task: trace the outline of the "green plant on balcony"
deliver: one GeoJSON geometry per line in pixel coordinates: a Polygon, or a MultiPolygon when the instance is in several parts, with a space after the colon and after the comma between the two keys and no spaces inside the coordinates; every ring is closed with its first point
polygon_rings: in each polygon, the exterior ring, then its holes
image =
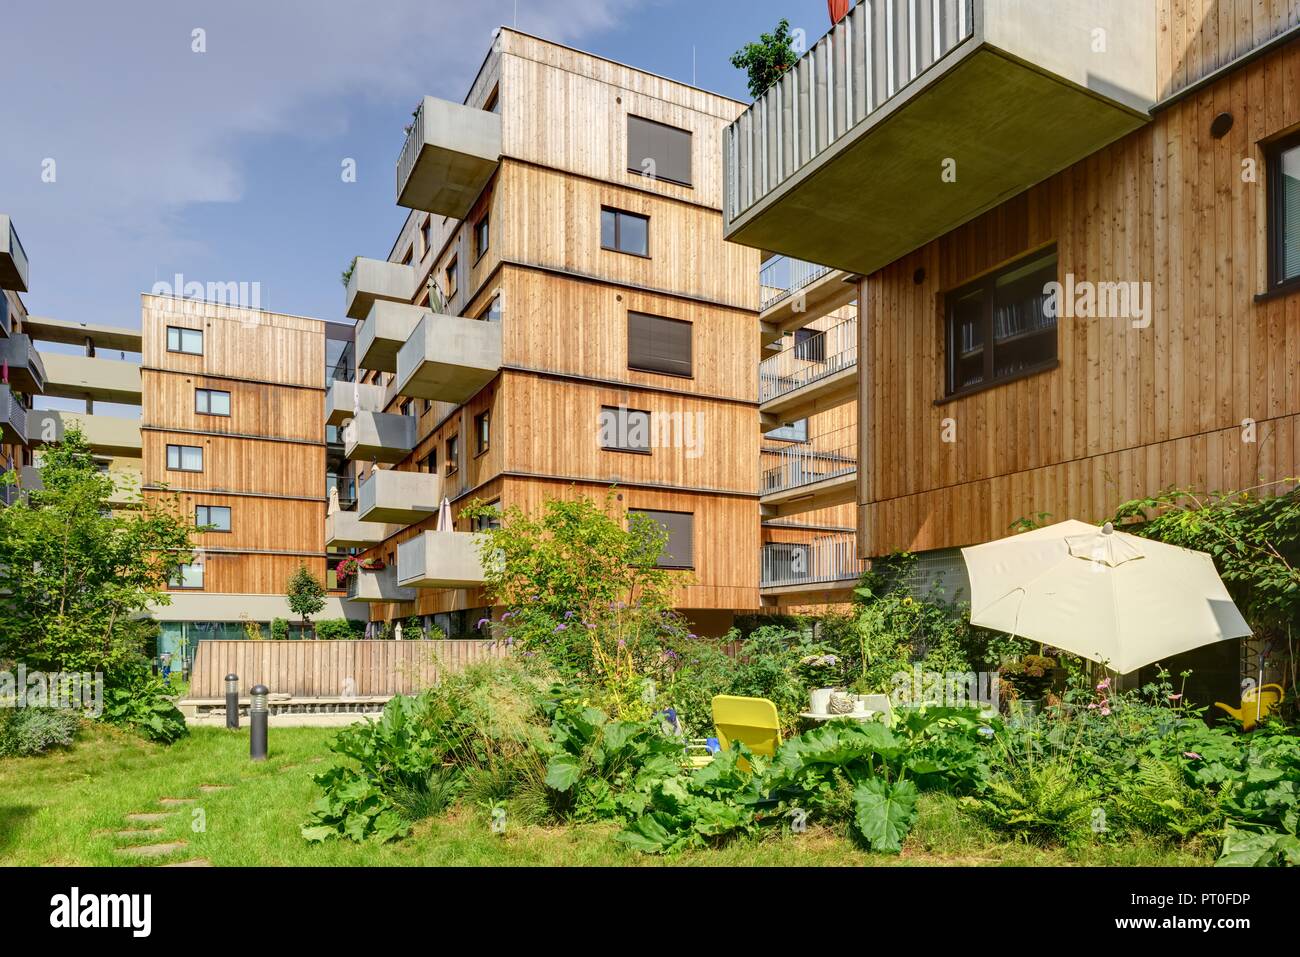
{"type": "Polygon", "coordinates": [[[339,588],[344,588],[350,578],[357,574],[359,567],[359,563],[357,558],[350,556],[340,561],[335,570],[336,574],[336,583],[339,588]]]}
{"type": "Polygon", "coordinates": [[[798,54],[795,50],[788,20],[782,17],[773,33],[763,33],[757,42],[750,42],[732,55],[730,62],[733,67],[747,71],[749,94],[756,99],[768,90],[798,59],[798,54]]]}
{"type": "Polygon", "coordinates": [[[341,274],[341,281],[345,288],[349,286],[353,274],[359,257],[354,256],[349,265],[341,274]]]}
{"type": "Polygon", "coordinates": [[[386,562],[381,558],[373,557],[364,558],[359,561],[359,569],[367,571],[383,571],[386,567],[386,562]]]}

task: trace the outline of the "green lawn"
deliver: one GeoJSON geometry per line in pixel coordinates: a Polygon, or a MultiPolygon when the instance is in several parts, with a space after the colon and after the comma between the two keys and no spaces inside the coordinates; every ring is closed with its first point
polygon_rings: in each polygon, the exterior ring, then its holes
{"type": "MultiPolygon", "coordinates": [[[[167,749],[108,728],[93,726],[82,732],[73,748],[41,757],[0,760],[0,863],[14,865],[107,865],[140,863],[115,852],[122,845],[185,842],[187,846],[147,864],[203,859],[215,865],[659,865],[665,861],[631,852],[612,840],[613,828],[592,826],[563,828],[507,827],[505,834],[493,834],[486,811],[461,807],[445,817],[419,824],[407,840],[383,846],[336,842],[314,847],[301,839],[298,829],[318,792],[310,777],[329,760],[330,729],[272,729],[270,760],[257,766],[248,761],[247,730],[234,734],[215,728],[194,728],[190,737],[167,749]],[[163,822],[128,824],[126,814],[171,811],[163,822]],[[116,830],[162,827],[162,834],[126,839],[115,837],[116,830]],[[160,808],[159,798],[198,798],[194,805],[160,808]],[[201,810],[206,829],[194,831],[195,809],[201,810]],[[200,785],[227,785],[226,790],[200,792],[200,785]]],[[[900,857],[862,852],[843,834],[813,827],[803,834],[778,833],[715,850],[691,852],[667,860],[680,865],[1204,865],[1212,857],[1130,840],[1072,851],[1039,849],[1002,842],[961,813],[952,798],[923,797],[920,818],[900,857]]]]}

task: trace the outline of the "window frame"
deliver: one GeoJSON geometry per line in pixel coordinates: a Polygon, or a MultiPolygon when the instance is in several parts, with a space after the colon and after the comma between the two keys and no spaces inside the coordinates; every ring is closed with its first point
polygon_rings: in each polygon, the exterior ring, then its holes
{"type": "MultiPolygon", "coordinates": [[[[613,413],[617,416],[621,416],[624,423],[633,414],[645,415],[647,422],[647,443],[651,443],[653,435],[653,411],[623,406],[611,406],[601,404],[600,413],[602,417],[607,413],[613,413]]],[[[653,444],[648,444],[644,449],[632,446],[608,445],[602,443],[600,447],[602,451],[607,451],[650,456],[653,452],[653,444]]],[[[620,428],[621,423],[616,420],[616,430],[623,433],[630,432],[630,427],[620,428]]],[[[601,435],[605,434],[604,421],[599,421],[598,430],[601,435]]]]}
{"type": "Polygon", "coordinates": [[[483,213],[475,222],[473,228],[473,241],[476,264],[490,248],[490,210],[483,213]]]}
{"type": "Polygon", "coordinates": [[[173,578],[168,578],[168,590],[179,590],[196,591],[205,589],[205,562],[186,562],[179,565],[173,578]],[[192,569],[197,568],[199,572],[199,581],[198,585],[190,584],[184,584],[185,569],[192,569]]]}
{"type": "Polygon", "coordinates": [[[178,326],[168,325],[166,329],[166,351],[170,353],[201,356],[205,354],[204,330],[178,326]],[[184,348],[185,338],[184,332],[197,334],[199,341],[198,351],[184,348]],[[177,348],[172,347],[172,332],[176,332],[177,348]]]}
{"type": "Polygon", "coordinates": [[[231,506],[225,506],[195,503],[195,526],[211,525],[215,526],[205,530],[204,534],[214,533],[227,534],[232,533],[233,515],[231,506]],[[211,521],[203,522],[199,520],[199,513],[200,509],[207,510],[209,520],[214,509],[224,510],[226,514],[226,528],[221,528],[211,521]]]}
{"type": "MultiPolygon", "coordinates": [[[[656,560],[655,567],[675,571],[688,571],[697,568],[694,561],[695,553],[694,543],[696,539],[694,521],[696,513],[669,509],[656,509],[637,507],[628,507],[629,514],[634,512],[650,516],[665,514],[690,516],[691,550],[688,563],[684,564],[664,564],[662,553],[656,560]]],[[[663,544],[665,550],[668,546],[671,538],[663,544]]]]}
{"type": "Polygon", "coordinates": [[[1055,317],[1053,354],[1051,358],[1002,376],[994,376],[993,302],[998,279],[1025,266],[1035,259],[1051,255],[1055,257],[1056,275],[1052,278],[1059,283],[1060,258],[1057,243],[1052,243],[1025,252],[961,285],[945,291],[940,296],[942,327],[944,395],[934,404],[941,404],[1055,369],[1060,365],[1060,316],[1055,317]],[[984,295],[981,319],[983,372],[980,382],[960,388],[956,387],[955,347],[953,305],[957,300],[979,290],[984,295]]]}
{"type": "Polygon", "coordinates": [[[205,464],[204,459],[204,446],[190,446],[171,443],[167,443],[165,451],[167,471],[177,471],[193,473],[203,473],[205,464]],[[187,468],[183,466],[184,451],[188,449],[198,450],[199,454],[199,468],[187,468]],[[177,466],[171,466],[171,449],[177,449],[177,466]]]}
{"type": "Polygon", "coordinates": [[[1285,260],[1285,234],[1284,225],[1285,199],[1282,187],[1282,159],[1285,154],[1300,149],[1300,129],[1265,145],[1267,193],[1267,287],[1269,295],[1300,288],[1300,274],[1285,279],[1281,275],[1282,264],[1285,260]]]}
{"type": "Polygon", "coordinates": [[[663,375],[681,379],[694,379],[694,323],[688,320],[654,314],[628,308],[626,315],[627,355],[627,366],[629,370],[648,374],[663,375]],[[631,345],[632,331],[632,319],[634,315],[642,316],[666,322],[683,324],[689,327],[689,372],[672,372],[641,366],[634,364],[631,345]]]}
{"type": "Polygon", "coordinates": [[[448,304],[456,297],[459,290],[458,279],[459,264],[458,257],[454,254],[443,271],[444,281],[448,287],[443,291],[448,304]]]}
{"type": "Polygon", "coordinates": [[[644,179],[649,178],[641,166],[633,166],[630,154],[631,122],[633,120],[672,131],[686,136],[688,145],[689,182],[660,174],[656,162],[656,172],[653,179],[689,189],[694,189],[693,181],[695,169],[694,158],[694,131],[628,112],[625,116],[624,131],[624,144],[627,157],[627,172],[632,173],[644,179]]]}
{"type": "Polygon", "coordinates": [[[223,390],[204,387],[195,387],[195,414],[225,417],[231,417],[233,405],[232,394],[229,390],[223,390]],[[213,394],[225,395],[228,412],[217,412],[211,411],[211,398],[213,394]],[[199,395],[206,395],[208,409],[199,408],[199,395]]]}
{"type": "Polygon", "coordinates": [[[645,259],[653,259],[651,251],[650,215],[637,213],[612,206],[601,204],[601,250],[610,251],[645,259]],[[620,244],[622,231],[621,218],[625,216],[641,220],[645,223],[645,253],[629,249],[622,248],[620,244]],[[615,227],[614,246],[606,245],[604,239],[603,218],[606,213],[613,214],[615,227]]]}
{"type": "Polygon", "coordinates": [[[491,443],[491,409],[480,412],[473,417],[475,440],[475,458],[487,453],[490,449],[491,443]]]}
{"type": "Polygon", "coordinates": [[[444,475],[451,476],[459,470],[459,436],[457,432],[444,439],[444,453],[445,457],[444,468],[444,475]]]}

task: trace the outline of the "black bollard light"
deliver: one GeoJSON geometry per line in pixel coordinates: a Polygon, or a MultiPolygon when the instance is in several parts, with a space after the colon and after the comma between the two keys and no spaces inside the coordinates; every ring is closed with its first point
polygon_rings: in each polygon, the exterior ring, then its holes
{"type": "Polygon", "coordinates": [[[239,730],[239,695],[238,676],[232,673],[225,676],[226,722],[227,729],[239,730]]]}
{"type": "Polygon", "coordinates": [[[262,761],[267,758],[268,748],[268,688],[259,683],[250,690],[250,756],[252,761],[262,761]]]}

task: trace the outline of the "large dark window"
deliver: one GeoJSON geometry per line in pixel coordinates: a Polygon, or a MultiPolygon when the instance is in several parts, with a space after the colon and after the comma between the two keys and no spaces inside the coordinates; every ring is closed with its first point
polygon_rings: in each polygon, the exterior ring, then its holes
{"type": "Polygon", "coordinates": [[[599,424],[601,447],[610,450],[651,453],[651,415],[649,411],[618,407],[606,406],[601,408],[599,424]]]}
{"type": "Polygon", "coordinates": [[[687,186],[692,185],[692,166],[691,162],[692,134],[688,131],[634,116],[628,115],[627,123],[628,170],[655,179],[660,179],[687,186]]]}
{"type": "Polygon", "coordinates": [[[692,376],[692,324],[684,321],[634,312],[628,312],[628,368],[686,377],[692,376]]]}
{"type": "Polygon", "coordinates": [[[1057,358],[1057,318],[1050,297],[1049,284],[1057,281],[1057,255],[1054,248],[1027,257],[946,295],[947,355],[947,394],[954,395],[1051,366],[1057,358]]]}
{"type": "Polygon", "coordinates": [[[601,214],[601,244],[604,249],[648,257],[648,217],[611,208],[603,207],[601,214]]]}
{"type": "Polygon", "coordinates": [[[658,567],[671,568],[693,568],[693,513],[630,509],[629,513],[643,515],[659,523],[669,535],[657,562],[658,567]]]}
{"type": "Polygon", "coordinates": [[[1270,289],[1300,283],[1300,133],[1296,133],[1272,145],[1268,150],[1270,265],[1270,289]]]}

